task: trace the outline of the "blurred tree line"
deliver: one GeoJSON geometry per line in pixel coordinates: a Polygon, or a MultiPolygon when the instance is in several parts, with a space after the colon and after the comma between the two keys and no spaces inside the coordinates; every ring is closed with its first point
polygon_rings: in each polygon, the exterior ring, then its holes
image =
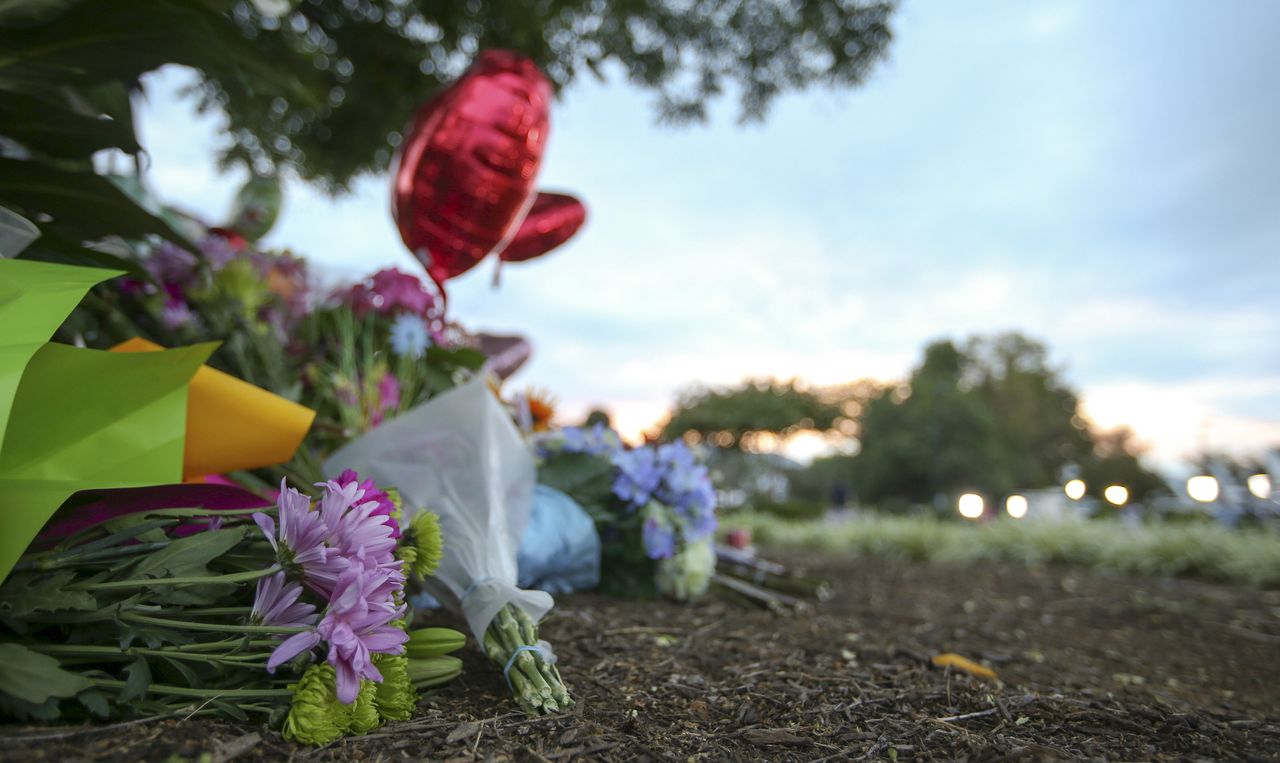
{"type": "Polygon", "coordinates": [[[784,438],[806,429],[825,433],[834,448],[855,451],[823,457],[791,475],[792,497],[824,504],[840,492],[867,504],[931,504],[936,498],[974,490],[994,497],[1016,491],[1060,486],[1069,469],[1085,481],[1092,493],[1114,483],[1127,486],[1135,502],[1168,488],[1161,477],[1142,465],[1142,449],[1130,430],[1096,431],[1080,414],[1078,396],[1049,362],[1045,345],[1015,332],[957,342],[936,340],[924,349],[922,360],[905,381],[889,384],[865,380],[833,388],[809,389],[792,382],[750,381],[730,389],[694,389],[682,395],[663,433],[727,448],[754,450],[759,438],[784,438]]]}

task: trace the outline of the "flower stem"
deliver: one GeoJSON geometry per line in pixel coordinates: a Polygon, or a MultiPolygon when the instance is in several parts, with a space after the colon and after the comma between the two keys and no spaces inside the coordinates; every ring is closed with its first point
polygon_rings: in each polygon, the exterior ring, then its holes
{"type": "Polygon", "coordinates": [[[243,633],[274,634],[294,634],[308,630],[307,628],[213,623],[198,622],[147,616],[132,612],[127,612],[120,615],[121,620],[145,624],[175,627],[190,630],[220,632],[232,631],[243,633]]]}
{"type": "Polygon", "coordinates": [[[266,569],[221,575],[185,577],[151,578],[133,579],[127,580],[77,584],[69,587],[81,590],[108,590],[134,588],[161,585],[195,585],[249,582],[272,575],[282,569],[277,565],[272,565],[266,569]]]}
{"type": "Polygon", "coordinates": [[[121,557],[131,556],[151,552],[167,546],[169,541],[149,543],[142,543],[130,546],[116,547],[111,547],[80,553],[71,552],[45,560],[39,560],[28,563],[30,567],[41,570],[52,570],[63,567],[96,562],[101,562],[121,557]]]}
{"type": "MultiPolygon", "coordinates": [[[[258,698],[291,697],[294,693],[288,689],[200,689],[159,684],[152,684],[147,688],[147,692],[165,695],[210,698],[258,698]]],[[[123,689],[125,685],[124,681],[109,679],[89,679],[93,685],[104,688],[113,689],[123,689]]]]}
{"type": "Polygon", "coordinates": [[[132,647],[125,649],[109,646],[62,644],[30,644],[29,648],[42,653],[126,658],[134,656],[151,656],[245,667],[265,667],[265,662],[270,656],[269,652],[255,653],[244,653],[233,656],[229,653],[222,655],[215,654],[210,655],[189,651],[140,647],[132,647]]]}

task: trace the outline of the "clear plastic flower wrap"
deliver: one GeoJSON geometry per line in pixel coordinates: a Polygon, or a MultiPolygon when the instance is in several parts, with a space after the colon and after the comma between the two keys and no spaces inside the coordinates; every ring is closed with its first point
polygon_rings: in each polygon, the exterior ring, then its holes
{"type": "Polygon", "coordinates": [[[529,713],[554,712],[572,703],[559,677],[549,645],[537,638],[536,623],[553,607],[553,598],[545,592],[521,590],[517,584],[517,554],[532,508],[535,468],[532,456],[508,414],[481,376],[469,381],[389,421],[338,450],[327,462],[326,469],[355,469],[397,489],[403,499],[406,521],[425,509],[437,514],[446,541],[441,564],[434,578],[424,581],[426,590],[463,618],[486,652],[501,668],[521,706],[529,713]]]}

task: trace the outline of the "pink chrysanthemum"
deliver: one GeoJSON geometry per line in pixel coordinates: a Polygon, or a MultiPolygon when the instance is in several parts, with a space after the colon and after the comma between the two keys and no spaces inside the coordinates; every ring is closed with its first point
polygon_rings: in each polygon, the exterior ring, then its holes
{"type": "Polygon", "coordinates": [[[404,630],[389,624],[403,615],[405,606],[386,607],[387,574],[353,565],[340,576],[327,609],[317,628],[292,635],[275,649],[268,661],[267,668],[271,673],[280,665],[324,642],[328,643],[327,661],[334,667],[337,679],[337,696],[346,705],[356,700],[361,679],[367,678],[376,682],[382,682],[382,675],[372,663],[372,654],[401,654],[408,637],[404,630]]]}
{"type": "Polygon", "coordinates": [[[435,299],[424,287],[421,281],[416,277],[393,268],[377,271],[371,278],[373,292],[381,297],[381,303],[378,307],[379,312],[387,314],[403,309],[415,315],[424,316],[434,307],[435,299]]]}
{"type": "Polygon", "coordinates": [[[370,660],[373,653],[401,654],[408,637],[404,630],[388,624],[403,615],[403,605],[390,610],[383,605],[387,599],[379,597],[385,587],[386,575],[359,570],[354,566],[340,578],[329,607],[318,627],[318,633],[329,645],[328,661],[336,670],[338,698],[344,703],[354,702],[362,677],[381,683],[382,676],[370,660]]]}
{"type": "Polygon", "coordinates": [[[392,537],[398,539],[400,535],[400,529],[397,521],[393,516],[396,507],[387,493],[377,487],[372,479],[360,480],[358,473],[350,469],[345,469],[335,481],[340,485],[344,487],[352,483],[357,483],[359,488],[363,493],[361,500],[374,502],[378,505],[370,514],[385,516],[384,523],[392,529],[392,537]]]}
{"type": "Polygon", "coordinates": [[[259,624],[278,627],[309,627],[314,625],[318,618],[315,607],[309,603],[297,601],[303,592],[302,585],[288,580],[285,572],[278,572],[273,575],[258,581],[251,616],[252,621],[259,624]]]}
{"type": "Polygon", "coordinates": [[[329,534],[329,542],[344,558],[353,559],[359,556],[370,566],[385,567],[393,564],[396,541],[386,515],[379,513],[381,507],[377,501],[363,499],[364,493],[359,484],[353,481],[343,485],[335,480],[324,484],[324,493],[319,502],[319,514],[329,534]]]}
{"type": "Polygon", "coordinates": [[[331,534],[319,512],[312,511],[310,499],[287,485],[283,479],[277,501],[280,522],[278,527],[272,517],[263,513],[254,513],[253,518],[275,550],[279,561],[290,578],[301,578],[306,585],[327,596],[332,591],[339,575],[348,564],[343,554],[326,544],[331,534]]]}

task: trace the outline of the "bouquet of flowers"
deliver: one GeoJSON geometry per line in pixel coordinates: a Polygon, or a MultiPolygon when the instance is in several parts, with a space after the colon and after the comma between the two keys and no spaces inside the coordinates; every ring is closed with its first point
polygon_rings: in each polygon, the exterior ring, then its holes
{"type": "Polygon", "coordinates": [[[488,657],[500,668],[520,707],[531,715],[559,712],[574,704],[562,680],[550,645],[538,637],[537,622],[554,606],[551,595],[517,588],[517,552],[533,505],[534,467],[524,441],[484,378],[478,377],[392,420],[343,447],[326,463],[326,469],[355,468],[382,482],[396,485],[404,499],[406,516],[416,517],[428,509],[437,514],[446,539],[443,561],[435,576],[424,581],[426,590],[439,602],[464,618],[488,657]]]}
{"type": "Polygon", "coordinates": [[[315,289],[304,261],[288,252],[262,251],[231,230],[205,227],[188,218],[185,226],[198,232],[199,252],[186,251],[169,242],[133,242],[123,251],[138,267],[138,273],[95,288],[58,333],[63,342],[105,348],[139,336],[169,347],[215,340],[223,343],[209,361],[212,366],[317,411],[316,421],[292,463],[250,474],[235,474],[234,480],[258,490],[269,489],[283,477],[305,484],[319,480],[323,459],[346,442],[458,383],[483,365],[486,356],[473,346],[478,341],[444,319],[443,303],[417,276],[387,268],[360,282],[323,295],[315,289]]]}
{"type": "Polygon", "coordinates": [[[591,428],[565,428],[534,437],[534,444],[541,461],[538,480],[573,497],[595,519],[602,543],[601,590],[616,595],[641,598],[661,593],[683,601],[697,597],[707,590],[715,570],[715,553],[711,544],[716,526],[716,494],[707,470],[683,442],[628,448],[603,423],[591,428]]]}
{"type": "Polygon", "coordinates": [[[18,718],[142,716],[189,710],[243,719],[256,713],[279,725],[286,738],[321,745],[347,734],[363,734],[389,720],[408,719],[416,704],[418,689],[445,681],[460,673],[461,663],[446,653],[461,646],[462,635],[433,628],[410,634],[404,588],[407,574],[429,575],[439,563],[443,543],[434,516],[425,512],[402,524],[394,497],[350,471],[321,485],[317,501],[282,482],[274,507],[237,487],[190,485],[100,491],[62,509],[0,588],[0,712],[18,718]]]}

